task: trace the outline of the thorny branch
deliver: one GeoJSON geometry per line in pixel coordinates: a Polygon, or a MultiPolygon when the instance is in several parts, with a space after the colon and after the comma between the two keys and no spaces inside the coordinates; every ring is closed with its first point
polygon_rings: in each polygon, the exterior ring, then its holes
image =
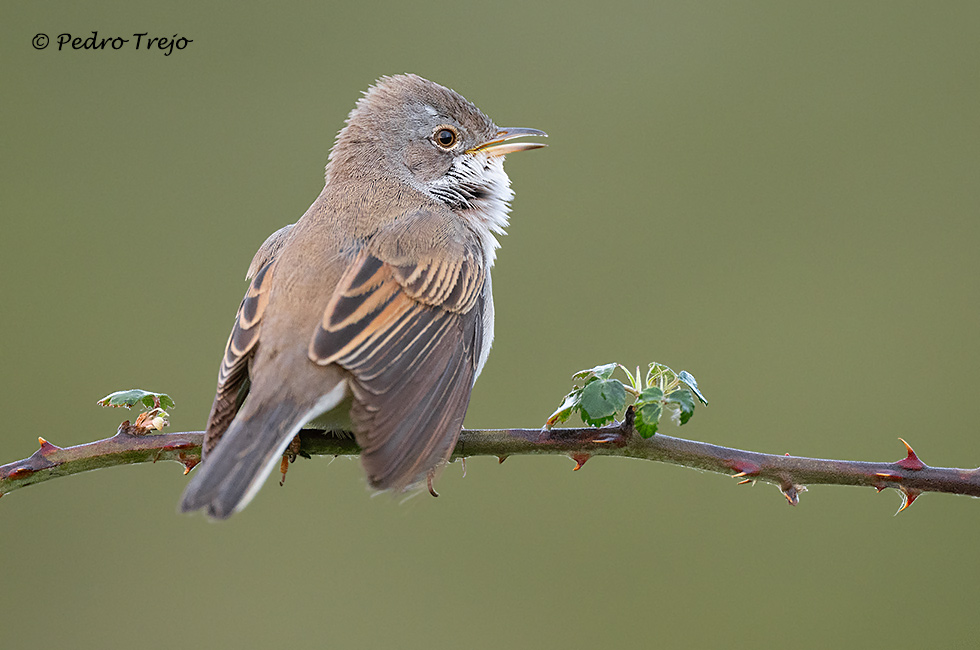
{"type": "MultiPolygon", "coordinates": [[[[806,485],[826,484],[868,486],[876,489],[895,488],[903,495],[902,511],[923,492],[940,492],[980,497],[980,469],[939,468],[925,465],[906,442],[907,457],[895,462],[868,462],[820,459],[752,452],[657,434],[647,440],[640,437],[633,427],[633,411],[629,408],[623,422],[596,428],[463,430],[452,459],[491,455],[503,460],[512,455],[553,454],[567,455],[575,461],[577,471],[591,456],[618,456],[663,462],[731,475],[742,483],[765,481],[779,487],[789,504],[796,505],[806,485]]],[[[147,435],[134,434],[132,427],[122,426],[117,434],[110,438],[67,448],[60,448],[41,438],[39,449],[29,458],[0,466],[0,496],[16,489],[58,477],[111,466],[171,460],[183,463],[186,474],[199,462],[203,431],[147,435]]],[[[305,430],[300,435],[299,455],[358,455],[360,451],[350,434],[305,430]]]]}

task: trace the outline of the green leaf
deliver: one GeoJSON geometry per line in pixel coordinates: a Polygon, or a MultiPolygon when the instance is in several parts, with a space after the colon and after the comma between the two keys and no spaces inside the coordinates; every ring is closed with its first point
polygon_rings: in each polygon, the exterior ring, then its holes
{"type": "Polygon", "coordinates": [[[608,380],[619,365],[618,363],[611,363],[602,365],[586,370],[579,371],[572,376],[573,379],[585,380],[586,383],[599,379],[608,380]]]}
{"type": "Polygon", "coordinates": [[[672,392],[666,396],[666,401],[677,405],[680,412],[680,425],[685,424],[693,415],[695,407],[694,397],[688,388],[681,388],[672,392]]]}
{"type": "Polygon", "coordinates": [[[635,408],[635,416],[634,425],[638,433],[644,438],[650,438],[656,433],[659,421],[662,411],[662,404],[658,401],[650,401],[635,408]]]}
{"type": "Polygon", "coordinates": [[[175,404],[171,397],[166,394],[147,391],[140,389],[130,389],[130,390],[114,392],[99,400],[98,404],[105,407],[123,407],[128,409],[139,404],[143,405],[147,409],[160,408],[165,410],[173,408],[175,404]]]}
{"type": "Polygon", "coordinates": [[[677,376],[680,381],[687,385],[702,404],[707,405],[708,403],[699,390],[696,380],[691,374],[686,371],[681,371],[677,376]]]}
{"type": "MultiPolygon", "coordinates": [[[[581,398],[579,406],[584,421],[591,426],[600,426],[613,420],[616,413],[625,407],[626,401],[626,391],[624,385],[618,380],[604,378],[590,381],[582,390],[581,398]]],[[[615,369],[616,364],[611,364],[615,369]]]]}
{"type": "Polygon", "coordinates": [[[639,405],[648,402],[658,402],[662,400],[664,396],[663,392],[658,386],[649,386],[643,390],[637,400],[636,404],[639,405]]]}
{"type": "Polygon", "coordinates": [[[649,386],[642,391],[634,404],[635,413],[636,417],[634,423],[636,430],[644,438],[652,437],[656,433],[662,412],[663,391],[658,386],[649,386]]]}
{"type": "Polygon", "coordinates": [[[576,388],[566,395],[562,403],[556,411],[546,420],[545,428],[550,428],[556,424],[563,423],[569,418],[574,409],[578,407],[581,400],[583,388],[576,388]]]}

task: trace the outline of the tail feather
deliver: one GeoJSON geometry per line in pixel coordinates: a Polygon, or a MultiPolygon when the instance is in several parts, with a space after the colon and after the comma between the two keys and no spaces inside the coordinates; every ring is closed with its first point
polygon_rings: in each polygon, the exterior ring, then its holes
{"type": "Polygon", "coordinates": [[[218,444],[203,460],[185,490],[179,508],[182,513],[203,509],[211,518],[224,519],[247,505],[272,471],[285,449],[309,418],[310,408],[287,400],[281,400],[274,404],[255,405],[251,409],[248,400],[218,444]]]}

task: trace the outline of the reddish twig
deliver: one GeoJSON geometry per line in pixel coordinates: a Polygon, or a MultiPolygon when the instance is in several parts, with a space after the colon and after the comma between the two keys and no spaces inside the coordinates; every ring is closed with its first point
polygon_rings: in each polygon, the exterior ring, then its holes
{"type": "MultiPolygon", "coordinates": [[[[663,462],[732,475],[743,483],[762,481],[777,485],[790,504],[795,505],[806,485],[828,484],[866,486],[877,489],[896,488],[903,496],[902,511],[922,492],[940,492],[980,497],[980,469],[939,468],[925,465],[906,442],[906,457],[896,462],[869,462],[830,460],[752,452],[657,434],[645,440],[635,433],[631,409],[623,422],[599,428],[463,430],[454,453],[453,459],[484,455],[497,456],[502,461],[510,455],[559,454],[571,456],[579,470],[591,456],[619,456],[663,462]]],[[[199,462],[203,432],[189,432],[149,435],[134,435],[130,429],[122,429],[112,438],[62,449],[40,438],[41,447],[27,459],[0,466],[0,495],[28,485],[93,469],[161,460],[174,460],[184,465],[186,473],[199,462]]],[[[360,451],[351,435],[309,430],[302,432],[299,453],[305,455],[357,455],[360,451]]]]}

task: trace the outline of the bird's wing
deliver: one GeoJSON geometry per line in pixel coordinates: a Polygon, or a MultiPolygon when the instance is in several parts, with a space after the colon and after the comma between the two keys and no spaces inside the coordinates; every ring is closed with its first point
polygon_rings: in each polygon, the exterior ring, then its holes
{"type": "Polygon", "coordinates": [[[234,326],[229,336],[220,367],[216,393],[209,418],[203,448],[204,457],[213,449],[227,429],[237,413],[242,403],[241,391],[247,391],[248,381],[248,363],[255,350],[261,327],[261,320],[269,299],[269,293],[275,268],[275,258],[265,264],[255,275],[237,313],[234,326]]]}
{"type": "Polygon", "coordinates": [[[273,264],[284,244],[294,224],[289,224],[270,235],[255,254],[245,277],[252,281],[237,313],[234,326],[227,342],[219,373],[217,389],[208,423],[203,450],[205,455],[213,449],[225,432],[239,410],[249,389],[248,361],[254,354],[259,335],[261,317],[266,307],[273,274],[273,264]]]}
{"type": "Polygon", "coordinates": [[[289,224],[270,234],[257,251],[250,264],[246,277],[247,281],[253,279],[259,271],[278,256],[295,224],[289,224]]]}
{"type": "MultiPolygon", "coordinates": [[[[397,235],[362,249],[340,279],[310,344],[309,357],[320,365],[336,363],[351,372],[354,400],[351,415],[362,452],[362,460],[373,488],[402,490],[418,482],[450,455],[459,435],[473,384],[483,338],[483,295],[487,272],[481,248],[458,237],[447,237],[445,230],[437,230],[436,235],[420,252],[406,253],[413,248],[400,243],[397,235]]],[[[425,229],[427,217],[423,217],[413,235],[414,243],[425,229]]]]}

